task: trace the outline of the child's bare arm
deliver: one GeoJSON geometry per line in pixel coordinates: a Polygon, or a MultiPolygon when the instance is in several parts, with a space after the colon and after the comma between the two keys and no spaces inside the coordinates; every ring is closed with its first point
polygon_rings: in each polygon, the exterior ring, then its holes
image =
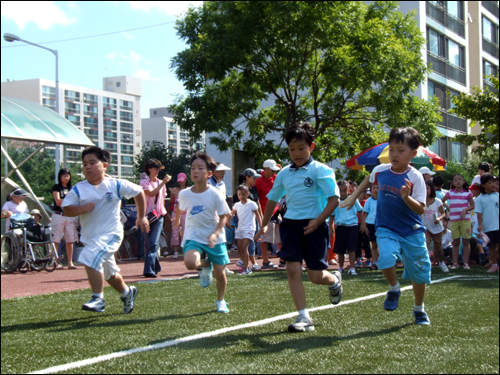
{"type": "Polygon", "coordinates": [[[320,216],[316,219],[310,221],[306,227],[304,227],[304,234],[306,235],[314,232],[319,226],[320,225],[325,222],[328,217],[333,213],[338,206],[339,204],[339,198],[337,197],[331,197],[328,199],[328,203],[326,207],[320,216]]]}
{"type": "Polygon", "coordinates": [[[80,206],[73,205],[62,207],[65,216],[70,217],[74,217],[85,214],[90,212],[94,209],[95,205],[94,203],[90,202],[84,205],[80,206]]]}
{"type": "Polygon", "coordinates": [[[225,226],[227,218],[227,215],[219,215],[220,219],[216,229],[215,229],[214,233],[211,234],[208,239],[208,244],[210,248],[214,248],[216,244],[217,240],[217,239],[221,233],[224,226],[225,226]]]}
{"type": "Polygon", "coordinates": [[[370,181],[370,176],[367,176],[363,181],[359,187],[346,199],[340,204],[340,208],[347,208],[347,210],[351,209],[356,203],[357,198],[361,195],[362,192],[365,191],[373,185],[370,181]]]}
{"type": "Polygon", "coordinates": [[[401,189],[401,196],[409,208],[418,215],[422,215],[425,211],[425,203],[422,203],[417,201],[413,198],[410,195],[412,188],[412,183],[407,179],[405,179],[406,183],[401,189]]]}
{"type": "Polygon", "coordinates": [[[262,226],[262,220],[259,214],[258,210],[254,211],[254,213],[256,217],[259,227],[260,229],[262,226]]]}

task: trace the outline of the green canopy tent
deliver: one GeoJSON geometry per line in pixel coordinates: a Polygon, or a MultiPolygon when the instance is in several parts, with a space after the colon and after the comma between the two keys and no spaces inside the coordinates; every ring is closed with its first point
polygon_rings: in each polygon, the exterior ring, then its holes
{"type": "Polygon", "coordinates": [[[42,205],[21,173],[19,167],[41,150],[47,143],[68,145],[85,146],[83,147],[95,145],[88,137],[70,122],[52,110],[37,103],[24,99],[13,97],[1,96],[1,136],[2,140],[7,139],[36,142],[39,144],[31,155],[17,165],[12,160],[9,156],[7,151],[2,144],[1,149],[2,153],[8,161],[12,168],[1,180],[2,184],[2,205],[5,200],[5,196],[11,191],[5,191],[4,186],[9,181],[8,177],[16,172],[20,179],[40,210],[45,220],[51,220],[46,210],[46,206],[42,205]]]}

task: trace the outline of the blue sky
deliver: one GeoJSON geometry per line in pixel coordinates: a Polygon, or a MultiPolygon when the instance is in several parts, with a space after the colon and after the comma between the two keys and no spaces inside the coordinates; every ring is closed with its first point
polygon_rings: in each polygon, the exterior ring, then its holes
{"type": "Polygon", "coordinates": [[[143,95],[141,99],[141,117],[148,117],[150,108],[166,106],[172,103],[175,95],[184,93],[183,87],[169,67],[173,56],[187,47],[185,43],[177,37],[174,26],[176,21],[189,5],[199,6],[202,1],[121,1],[57,2],[47,1],[1,1],[1,81],[40,78],[55,80],[55,56],[48,51],[20,42],[9,43],[2,38],[5,33],[15,34],[21,38],[59,51],[59,81],[76,85],[98,89],[102,89],[102,77],[127,75],[143,79],[143,95]],[[165,25],[124,32],[126,30],[155,25],[169,23],[165,25]],[[79,39],[75,38],[118,32],[110,35],[79,39]],[[76,39],[68,41],[61,40],[76,39]]]}

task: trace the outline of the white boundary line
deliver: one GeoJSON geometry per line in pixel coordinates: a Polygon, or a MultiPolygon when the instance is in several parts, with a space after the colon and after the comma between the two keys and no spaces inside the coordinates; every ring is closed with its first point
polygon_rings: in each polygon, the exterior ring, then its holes
{"type": "MultiPolygon", "coordinates": [[[[236,326],[203,333],[182,338],[171,340],[156,344],[143,347],[126,350],[96,357],[66,364],[52,367],[32,373],[30,374],[47,374],[65,371],[114,359],[137,353],[161,349],[181,344],[187,342],[216,336],[238,330],[260,326],[275,322],[280,320],[289,319],[297,316],[298,312],[295,312],[236,326]]],[[[324,310],[368,300],[382,296],[386,296],[387,292],[383,292],[342,302],[337,305],[327,305],[309,309],[310,312],[324,310]]],[[[433,281],[432,284],[434,284],[450,280],[465,277],[461,275],[457,275],[433,281]]],[[[400,289],[403,291],[409,290],[413,288],[411,285],[400,289]]]]}

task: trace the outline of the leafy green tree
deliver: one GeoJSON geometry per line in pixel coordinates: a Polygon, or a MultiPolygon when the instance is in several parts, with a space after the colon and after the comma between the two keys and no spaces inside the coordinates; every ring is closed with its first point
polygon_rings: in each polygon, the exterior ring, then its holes
{"type": "Polygon", "coordinates": [[[167,185],[167,187],[175,187],[177,179],[176,178],[178,174],[182,172],[186,174],[188,178],[188,183],[190,183],[190,154],[187,150],[182,150],[179,156],[173,153],[172,149],[168,150],[162,142],[154,141],[150,142],[146,141],[140,153],[136,155],[134,167],[134,178],[136,183],[138,183],[140,179],[140,175],[144,170],[144,166],[147,161],[152,158],[157,159],[165,166],[165,169],[160,170],[158,178],[163,179],[167,173],[172,176],[172,180],[167,185]]]}
{"type": "Polygon", "coordinates": [[[346,159],[369,147],[387,140],[387,127],[412,126],[419,130],[426,145],[431,145],[439,134],[436,125],[440,120],[436,99],[426,101],[413,96],[413,92],[424,79],[428,70],[420,54],[425,41],[412,13],[404,14],[398,11],[398,3],[393,1],[374,2],[369,5],[360,1],[320,2],[206,1],[201,8],[192,8],[176,24],[178,36],[186,42],[188,47],[173,58],[171,66],[187,91],[186,97],[178,97],[172,108],[177,123],[196,140],[202,131],[218,134],[208,140],[220,150],[242,149],[255,156],[257,164],[269,157],[282,161],[288,159],[283,138],[287,129],[294,123],[308,121],[314,126],[317,136],[317,146],[313,154],[317,160],[346,159]]]}
{"type": "MultiPolygon", "coordinates": [[[[37,197],[43,197],[44,204],[53,205],[53,197],[51,192],[55,179],[55,165],[54,150],[49,150],[44,148],[36,154],[19,168],[22,174],[27,181],[37,197]]],[[[31,143],[18,141],[8,141],[7,149],[9,155],[16,165],[20,164],[27,157],[39,146],[35,143],[31,143]]],[[[72,183],[73,185],[82,180],[80,176],[82,169],[80,164],[75,163],[68,166],[72,177],[72,183]]],[[[16,172],[9,177],[20,186],[24,186],[16,172]]],[[[3,173],[4,157],[2,154],[2,175],[3,173]]],[[[12,169],[9,164],[9,171],[12,169]]]]}
{"type": "Polygon", "coordinates": [[[465,92],[451,98],[455,106],[451,112],[471,120],[470,127],[480,126],[481,130],[479,135],[468,134],[455,136],[455,140],[470,146],[477,142],[477,146],[473,147],[473,152],[479,155],[483,155],[488,149],[495,149],[498,154],[499,134],[499,77],[490,76],[486,76],[495,86],[496,92],[490,90],[486,84],[484,88],[475,87],[472,94],[465,92]]]}

